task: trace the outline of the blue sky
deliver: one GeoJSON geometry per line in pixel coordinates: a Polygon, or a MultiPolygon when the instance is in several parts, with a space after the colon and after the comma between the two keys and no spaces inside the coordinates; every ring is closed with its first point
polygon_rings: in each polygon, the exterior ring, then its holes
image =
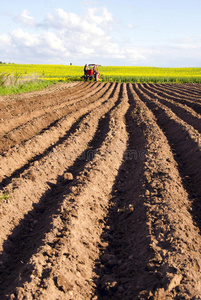
{"type": "Polygon", "coordinates": [[[76,0],[72,1],[60,0],[36,0],[32,1],[16,0],[1,0],[0,11],[0,61],[4,62],[27,63],[67,64],[82,65],[86,63],[98,63],[102,65],[133,66],[176,67],[201,67],[201,0],[171,0],[167,1],[151,0],[104,0],[100,1],[92,0],[76,0]]]}

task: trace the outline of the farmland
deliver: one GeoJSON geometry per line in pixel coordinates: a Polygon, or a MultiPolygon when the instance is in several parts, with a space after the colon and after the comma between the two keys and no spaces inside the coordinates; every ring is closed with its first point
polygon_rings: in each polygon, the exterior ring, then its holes
{"type": "MultiPolygon", "coordinates": [[[[201,68],[165,68],[143,67],[127,67],[105,66],[101,66],[100,69],[103,81],[106,82],[134,82],[143,83],[147,82],[160,83],[171,83],[169,82],[180,83],[201,82],[201,68]]],[[[66,81],[81,80],[83,73],[83,66],[63,65],[42,65],[10,64],[0,64],[0,74],[11,74],[20,76],[25,77],[31,74],[35,74],[40,78],[44,80],[66,81]]]]}
{"type": "Polygon", "coordinates": [[[188,299],[200,299],[201,291],[200,283],[201,279],[201,184],[201,85],[193,83],[179,84],[100,82],[67,82],[55,84],[41,91],[9,96],[2,96],[0,100],[0,245],[0,289],[1,299],[79,300],[94,299],[109,300],[152,299],[157,300],[188,299]]]}

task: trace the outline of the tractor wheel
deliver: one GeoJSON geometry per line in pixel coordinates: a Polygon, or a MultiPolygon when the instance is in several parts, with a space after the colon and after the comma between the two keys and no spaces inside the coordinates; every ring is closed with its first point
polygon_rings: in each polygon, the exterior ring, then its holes
{"type": "Polygon", "coordinates": [[[100,76],[98,75],[100,74],[96,73],[95,78],[96,82],[99,81],[100,76]]]}

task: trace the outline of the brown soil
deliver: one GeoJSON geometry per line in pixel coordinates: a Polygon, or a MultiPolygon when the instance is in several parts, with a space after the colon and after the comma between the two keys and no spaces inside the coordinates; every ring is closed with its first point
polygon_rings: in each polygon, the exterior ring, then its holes
{"type": "Polygon", "coordinates": [[[82,300],[150,299],[154,300],[171,299],[201,299],[201,174],[201,85],[189,84],[144,84],[94,83],[81,83],[59,84],[42,91],[0,98],[0,237],[0,291],[1,299],[82,300]]]}

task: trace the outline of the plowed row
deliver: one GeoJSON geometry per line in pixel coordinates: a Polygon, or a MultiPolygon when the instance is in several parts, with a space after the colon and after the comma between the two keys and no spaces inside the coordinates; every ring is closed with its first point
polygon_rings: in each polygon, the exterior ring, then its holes
{"type": "Polygon", "coordinates": [[[142,84],[90,83],[58,84],[48,90],[0,99],[0,195],[6,196],[0,198],[0,291],[1,299],[42,299],[46,300],[67,299],[105,299],[169,299],[201,299],[201,167],[201,85],[191,84],[142,84]]]}

